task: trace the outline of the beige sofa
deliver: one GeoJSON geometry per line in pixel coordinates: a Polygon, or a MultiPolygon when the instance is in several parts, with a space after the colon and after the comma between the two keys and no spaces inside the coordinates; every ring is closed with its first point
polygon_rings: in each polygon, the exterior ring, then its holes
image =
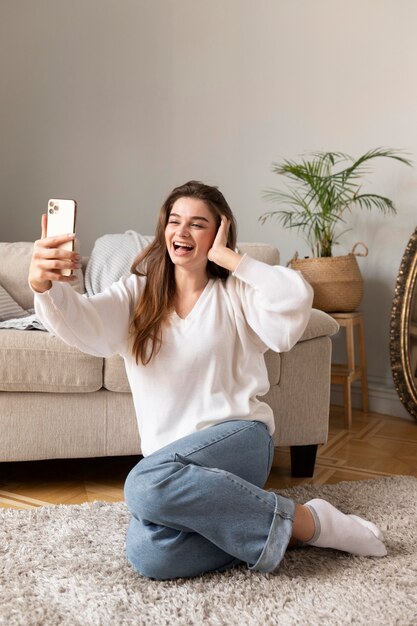
{"type": "MultiPolygon", "coordinates": [[[[140,454],[140,443],[133,406],[122,359],[118,356],[103,359],[83,354],[47,332],[0,329],[0,461],[18,461],[60,458],[77,458],[140,454]]],[[[327,441],[330,384],[331,336],[339,329],[335,321],[323,312],[313,310],[309,324],[298,344],[288,353],[279,354],[268,351],[265,355],[271,387],[264,399],[273,409],[276,423],[275,445],[291,446],[293,475],[312,475],[317,445],[327,441]]],[[[33,308],[33,295],[26,283],[32,248],[32,243],[0,243],[0,283],[24,309],[33,308]]],[[[239,244],[239,250],[273,265],[279,263],[279,252],[267,244],[239,244]]]]}

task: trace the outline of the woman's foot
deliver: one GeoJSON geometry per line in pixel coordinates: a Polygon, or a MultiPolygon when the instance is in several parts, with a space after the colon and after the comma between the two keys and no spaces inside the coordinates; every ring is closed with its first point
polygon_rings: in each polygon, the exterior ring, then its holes
{"type": "Polygon", "coordinates": [[[373,523],[354,515],[346,515],[337,509],[327,501],[320,499],[314,499],[303,505],[311,512],[314,522],[315,532],[305,543],[318,547],[337,549],[361,556],[374,556],[381,557],[386,555],[387,551],[382,540],[382,533],[373,523]]]}

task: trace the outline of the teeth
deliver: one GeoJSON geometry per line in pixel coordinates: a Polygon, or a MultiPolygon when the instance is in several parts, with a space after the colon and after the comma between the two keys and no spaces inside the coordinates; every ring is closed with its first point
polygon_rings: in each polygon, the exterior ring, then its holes
{"type": "Polygon", "coordinates": [[[178,247],[182,247],[190,249],[193,249],[193,246],[187,244],[177,243],[179,242],[174,242],[174,245],[178,247]]]}

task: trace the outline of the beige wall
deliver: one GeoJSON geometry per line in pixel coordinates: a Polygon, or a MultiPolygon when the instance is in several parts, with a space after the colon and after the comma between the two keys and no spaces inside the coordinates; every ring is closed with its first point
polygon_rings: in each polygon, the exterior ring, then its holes
{"type": "MultiPolygon", "coordinates": [[[[82,0],[6,0],[1,3],[0,23],[1,129],[0,178],[1,240],[33,240],[38,236],[40,215],[49,197],[75,197],[79,204],[78,232],[84,254],[90,251],[96,237],[106,232],[119,232],[132,228],[146,234],[154,231],[156,210],[172,187],[194,177],[220,186],[237,214],[240,241],[264,241],[280,247],[283,263],[297,250],[302,254],[309,253],[300,238],[271,222],[263,227],[256,219],[270,207],[261,198],[262,190],[279,182],[269,169],[274,160],[312,150],[329,149],[345,151],[355,156],[380,145],[405,148],[415,157],[417,146],[417,83],[415,79],[417,4],[414,0],[314,0],[82,0]]],[[[417,170],[380,162],[366,187],[394,198],[400,213],[387,219],[375,213],[353,215],[339,253],[347,252],[358,239],[366,242],[371,254],[359,262],[367,283],[364,304],[372,407],[382,411],[403,413],[392,389],[388,352],[388,330],[391,300],[397,271],[406,243],[416,225],[417,170]]]]}

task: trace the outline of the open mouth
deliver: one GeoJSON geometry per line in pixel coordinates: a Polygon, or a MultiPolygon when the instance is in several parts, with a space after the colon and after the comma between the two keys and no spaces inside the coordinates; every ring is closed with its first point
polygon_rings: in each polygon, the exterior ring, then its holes
{"type": "Polygon", "coordinates": [[[173,242],[173,246],[176,253],[181,254],[186,254],[190,252],[194,249],[194,246],[187,244],[175,242],[173,242]]]}

